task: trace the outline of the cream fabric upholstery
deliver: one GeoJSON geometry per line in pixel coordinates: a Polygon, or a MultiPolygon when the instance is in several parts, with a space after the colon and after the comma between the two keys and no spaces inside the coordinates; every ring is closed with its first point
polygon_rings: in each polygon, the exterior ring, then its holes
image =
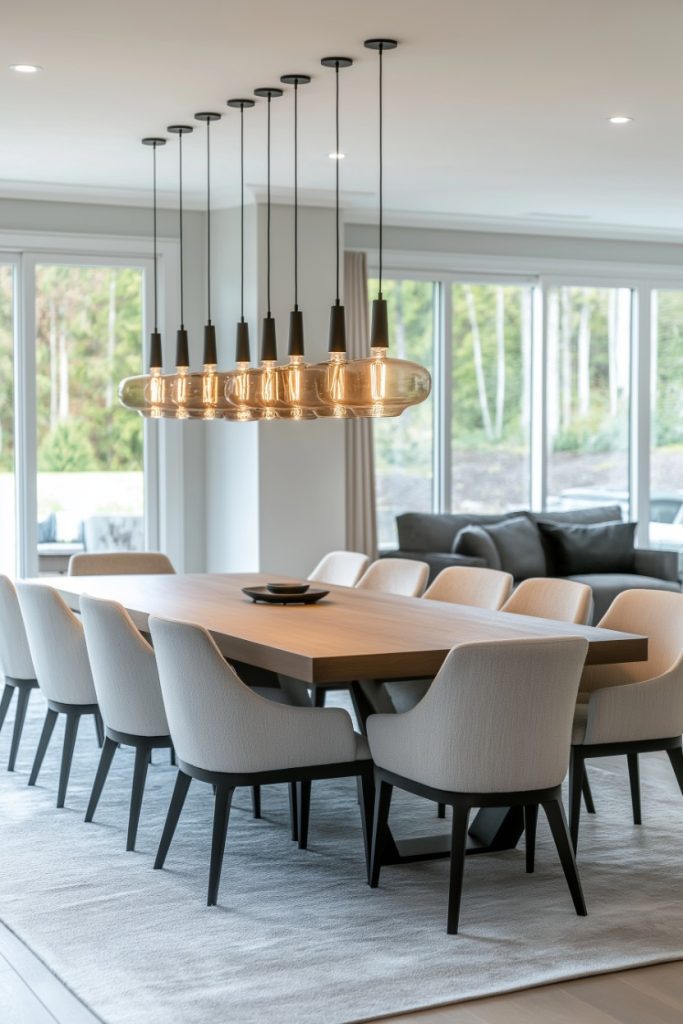
{"type": "Polygon", "coordinates": [[[513,577],[508,573],[487,568],[464,566],[451,566],[442,570],[422,596],[427,599],[494,610],[498,610],[509,597],[512,589],[513,577]]]}
{"type": "Polygon", "coordinates": [[[378,766],[422,784],[447,791],[480,793],[525,791],[560,785],[567,772],[573,717],[580,676],[588,648],[587,640],[577,637],[512,640],[462,644],[451,651],[423,700],[404,715],[371,715],[366,722],[371,755],[378,766]]]}
{"type": "Polygon", "coordinates": [[[67,704],[95,704],[97,700],[90,667],[82,624],[55,590],[45,585],[27,582],[18,582],[17,591],[33,661],[40,688],[48,699],[67,704]]]}
{"type": "Polygon", "coordinates": [[[554,578],[530,578],[522,581],[502,607],[502,611],[579,624],[589,624],[592,618],[593,604],[592,591],[588,585],[564,579],[554,578]]]}
{"type": "Polygon", "coordinates": [[[370,560],[365,554],[349,551],[334,551],[326,554],[323,558],[308,576],[308,580],[335,585],[351,587],[355,586],[359,579],[366,569],[370,560]]]}
{"type": "Polygon", "coordinates": [[[118,603],[83,595],[80,601],[81,615],[97,698],[105,725],[119,732],[142,736],[167,736],[169,731],[161,693],[155,656],[151,645],[145,641],[123,607],[118,603]]]}
{"type": "Polygon", "coordinates": [[[316,709],[287,706],[262,698],[243,683],[223,657],[208,632],[199,626],[150,617],[149,624],[156,654],[162,693],[174,746],[180,760],[205,770],[230,773],[248,773],[347,762],[369,757],[365,741],[354,733],[350,716],[344,709],[316,709]]]}
{"type": "Polygon", "coordinates": [[[617,596],[600,622],[601,627],[646,635],[649,640],[647,661],[598,666],[587,666],[583,672],[580,698],[588,702],[585,717],[577,713],[577,742],[596,744],[674,737],[683,732],[683,594],[663,591],[627,590],[617,596]],[[580,732],[585,718],[585,733],[580,732]]]}
{"type": "Polygon", "coordinates": [[[383,558],[375,561],[367,569],[356,585],[359,588],[403,596],[418,597],[423,594],[429,575],[429,567],[426,563],[416,560],[397,558],[383,558]]]}
{"type": "Polygon", "coordinates": [[[6,576],[0,574],[0,674],[18,679],[35,679],[36,675],[15,587],[11,580],[6,576]]]}
{"type": "Polygon", "coordinates": [[[156,552],[103,552],[91,553],[85,552],[72,555],[69,562],[68,575],[73,576],[104,575],[135,574],[173,574],[175,570],[170,560],[165,554],[156,552]]]}

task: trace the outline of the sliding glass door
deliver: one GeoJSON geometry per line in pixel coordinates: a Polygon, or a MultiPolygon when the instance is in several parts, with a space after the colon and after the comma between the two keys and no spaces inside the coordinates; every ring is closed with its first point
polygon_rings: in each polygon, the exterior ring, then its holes
{"type": "Polygon", "coordinates": [[[650,491],[650,513],[649,542],[650,546],[678,550],[683,557],[683,290],[660,290],[652,293],[651,404],[650,491]]]}
{"type": "Polygon", "coordinates": [[[14,575],[16,571],[16,484],[15,461],[15,396],[14,389],[16,302],[16,261],[3,262],[0,256],[0,573],[14,575]]]}

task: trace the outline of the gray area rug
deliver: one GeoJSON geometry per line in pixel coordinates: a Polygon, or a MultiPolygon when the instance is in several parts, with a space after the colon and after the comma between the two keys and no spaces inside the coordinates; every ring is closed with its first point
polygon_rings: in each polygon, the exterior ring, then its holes
{"type": "MultiPolygon", "coordinates": [[[[263,821],[251,819],[249,791],[239,790],[234,801],[218,908],[205,907],[212,810],[211,787],[193,782],[165,871],[151,869],[175,774],[164,752],[157,752],[149,774],[136,853],[125,853],[125,834],[133,755],[118,751],[93,825],[82,819],[98,758],[92,722],[82,722],[65,810],[54,809],[63,725],[58,725],[36,789],[25,786],[43,715],[42,698],[34,696],[15,775],[4,771],[10,738],[9,719],[0,736],[0,917],[106,1024],[262,1024],[276,1020],[296,1024],[340,1024],[578,976],[683,957],[683,802],[667,760],[655,754],[641,757],[644,826],[632,826],[625,763],[601,761],[590,769],[598,816],[583,819],[579,861],[590,915],[577,919],[546,826],[540,819],[536,874],[525,875],[523,849],[468,860],[459,936],[445,936],[447,861],[385,868],[377,891],[365,884],[358,806],[354,781],[314,783],[309,851],[299,851],[289,838],[286,787],[263,789],[263,821]]],[[[391,819],[397,834],[427,834],[448,828],[430,803],[397,793],[391,819]]]]}

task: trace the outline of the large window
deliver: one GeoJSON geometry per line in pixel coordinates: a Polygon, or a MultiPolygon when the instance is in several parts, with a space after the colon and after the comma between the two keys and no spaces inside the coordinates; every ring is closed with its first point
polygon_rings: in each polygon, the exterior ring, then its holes
{"type": "Polygon", "coordinates": [[[452,313],[451,470],[451,508],[475,512],[495,512],[529,506],[529,376],[532,323],[531,286],[478,283],[454,283],[451,288],[452,313]]]}
{"type": "Polygon", "coordinates": [[[650,542],[652,546],[683,550],[683,291],[654,291],[652,297],[651,402],[650,516],[650,542]]]}
{"type": "Polygon", "coordinates": [[[143,270],[121,266],[83,266],[44,262],[35,267],[38,555],[40,571],[61,571],[70,553],[81,548],[133,550],[144,548],[143,461],[143,421],[121,406],[116,395],[120,378],[139,372],[142,360],[143,270]]]}
{"type": "MultiPolygon", "coordinates": [[[[378,534],[380,547],[391,546],[395,541],[395,517],[403,511],[431,511],[433,502],[433,395],[425,403],[409,409],[401,417],[374,421],[374,440],[378,534]]],[[[392,355],[412,360],[433,370],[436,287],[432,282],[405,280],[383,281],[383,295],[387,299],[389,316],[392,327],[392,355]]],[[[376,292],[377,282],[369,282],[370,293],[376,292]]]]}
{"type": "Polygon", "coordinates": [[[0,262],[0,572],[14,575],[15,567],[16,530],[14,416],[14,265],[0,262]]]}
{"type": "Polygon", "coordinates": [[[629,514],[630,357],[631,337],[631,293],[629,289],[562,286],[549,288],[547,294],[547,429],[549,449],[548,468],[548,507],[557,509],[619,503],[626,518],[629,514]]]}

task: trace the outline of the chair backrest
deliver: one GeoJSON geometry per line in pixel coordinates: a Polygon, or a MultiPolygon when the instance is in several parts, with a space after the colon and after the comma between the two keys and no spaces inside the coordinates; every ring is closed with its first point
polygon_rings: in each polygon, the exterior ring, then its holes
{"type": "Polygon", "coordinates": [[[600,627],[648,636],[648,657],[645,661],[585,667],[581,683],[581,691],[587,693],[604,687],[652,679],[680,665],[683,659],[683,593],[637,589],[631,589],[621,593],[616,597],[599,623],[600,627]]]}
{"type": "Polygon", "coordinates": [[[140,574],[173,574],[175,570],[169,558],[165,554],[157,552],[105,552],[95,553],[85,552],[72,555],[68,567],[68,575],[73,576],[140,574]]]}
{"type": "Polygon", "coordinates": [[[470,566],[451,566],[442,570],[427,589],[422,597],[426,599],[496,610],[500,609],[509,596],[512,589],[513,581],[511,574],[499,570],[470,566]]]}
{"type": "Polygon", "coordinates": [[[307,577],[309,581],[315,581],[335,585],[351,587],[355,586],[361,576],[366,569],[370,560],[365,554],[349,551],[332,551],[325,555],[319,563],[307,577]]]}
{"type": "Polygon", "coordinates": [[[488,793],[541,789],[560,785],[567,771],[574,712],[580,679],[589,643],[582,637],[559,637],[555,638],[504,640],[464,644],[453,648],[422,701],[410,713],[411,757],[415,759],[414,777],[425,784],[445,790],[488,793]]]}
{"type": "Polygon", "coordinates": [[[424,562],[415,560],[398,558],[381,558],[372,563],[355,585],[359,588],[397,595],[415,597],[421,596],[426,586],[429,574],[429,566],[424,562]]]}
{"type": "Polygon", "coordinates": [[[96,704],[96,698],[82,624],[54,589],[46,585],[30,582],[17,582],[17,591],[36,674],[40,687],[48,699],[67,704],[96,704]]]}
{"type": "Polygon", "coordinates": [[[118,603],[83,594],[79,602],[86,643],[97,699],[105,725],[119,732],[140,736],[167,736],[169,731],[161,693],[155,656],[151,645],[143,638],[125,609],[118,603]]]}
{"type": "Polygon", "coordinates": [[[0,575],[0,675],[8,676],[17,679],[34,679],[36,675],[31,656],[30,650],[15,586],[7,576],[0,575]]]}
{"type": "Polygon", "coordinates": [[[571,580],[556,578],[530,578],[521,582],[502,607],[502,611],[579,624],[589,624],[592,617],[593,607],[592,589],[587,585],[571,580]]]}

